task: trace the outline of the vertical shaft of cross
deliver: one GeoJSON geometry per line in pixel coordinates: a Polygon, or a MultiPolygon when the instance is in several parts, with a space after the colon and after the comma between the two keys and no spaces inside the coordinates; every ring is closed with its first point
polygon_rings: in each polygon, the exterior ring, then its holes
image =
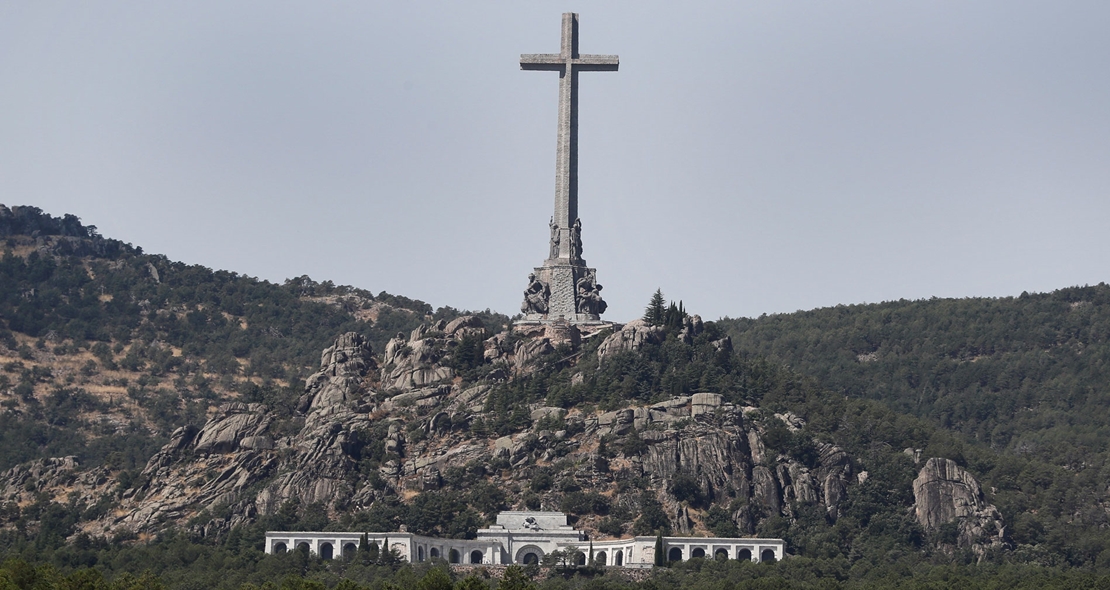
{"type": "MultiPolygon", "coordinates": [[[[563,231],[568,231],[577,217],[577,136],[578,132],[577,109],[577,98],[578,74],[572,60],[578,57],[578,22],[577,13],[564,13],[562,17],[561,49],[560,57],[566,65],[560,73],[558,117],[555,210],[554,214],[555,224],[563,231]]],[[[559,258],[569,257],[569,239],[562,239],[560,245],[559,258]]]]}
{"type": "Polygon", "coordinates": [[[618,56],[612,55],[580,55],[578,51],[578,14],[565,12],[562,16],[561,49],[560,54],[521,54],[520,69],[558,71],[560,75],[556,163],[555,202],[552,233],[553,249],[552,258],[571,259],[576,256],[574,245],[579,236],[572,237],[572,229],[578,219],[577,168],[578,126],[578,75],[580,71],[617,71],[619,64],[618,56]]]}

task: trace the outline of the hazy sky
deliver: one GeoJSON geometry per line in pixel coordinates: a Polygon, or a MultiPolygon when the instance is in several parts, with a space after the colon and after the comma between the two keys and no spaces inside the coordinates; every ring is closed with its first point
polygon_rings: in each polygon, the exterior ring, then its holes
{"type": "Polygon", "coordinates": [[[37,206],[55,215],[74,213],[103,233],[175,259],[279,281],[301,274],[462,308],[518,312],[528,272],[545,258],[553,199],[557,74],[519,71],[519,54],[558,52],[561,12],[581,13],[581,52],[620,54],[619,73],[582,73],[580,99],[580,203],[585,258],[596,267],[614,322],[638,317],[655,288],[709,319],[903,298],[1015,295],[1110,279],[1110,2],[864,2],[665,3],[661,2],[54,2],[0,1],[0,204],[37,206]]]}

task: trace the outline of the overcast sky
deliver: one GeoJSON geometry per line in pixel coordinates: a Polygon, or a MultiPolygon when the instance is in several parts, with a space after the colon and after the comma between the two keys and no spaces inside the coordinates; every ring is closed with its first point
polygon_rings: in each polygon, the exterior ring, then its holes
{"type": "Polygon", "coordinates": [[[55,215],[72,212],[110,236],[178,260],[278,281],[299,275],[422,299],[434,305],[517,313],[528,273],[545,258],[553,203],[557,74],[519,70],[519,54],[558,52],[561,12],[580,12],[581,52],[620,54],[620,72],[582,73],[580,97],[580,207],[585,257],[598,271],[613,322],[638,318],[655,288],[708,319],[904,298],[1002,296],[1110,281],[1110,2],[705,2],[679,8],[671,2],[61,2],[0,2],[0,204],[37,206],[55,215]]]}

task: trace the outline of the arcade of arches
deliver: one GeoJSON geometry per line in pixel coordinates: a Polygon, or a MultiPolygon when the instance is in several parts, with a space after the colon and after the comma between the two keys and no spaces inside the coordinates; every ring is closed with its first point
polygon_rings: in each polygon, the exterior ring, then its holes
{"type": "MultiPolygon", "coordinates": [[[[455,564],[537,564],[554,551],[572,552],[574,563],[584,564],[592,557],[587,555],[592,545],[594,564],[610,567],[649,567],[653,564],[656,538],[647,536],[607,540],[591,540],[568,524],[567,515],[557,512],[501,512],[493,526],[478,531],[477,538],[468,540],[435,538],[403,532],[266,532],[266,553],[285,553],[291,550],[308,552],[324,559],[349,558],[355,554],[361,541],[394,551],[401,559],[411,562],[442,559],[455,564]]],[[[664,537],[664,557],[670,562],[708,558],[772,562],[783,559],[785,544],[781,539],[664,537]]]]}

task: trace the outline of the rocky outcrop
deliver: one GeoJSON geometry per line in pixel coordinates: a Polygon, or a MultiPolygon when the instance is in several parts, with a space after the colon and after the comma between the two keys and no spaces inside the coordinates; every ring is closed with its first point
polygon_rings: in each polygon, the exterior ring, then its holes
{"type": "Polygon", "coordinates": [[[693,340],[704,331],[704,323],[702,319],[699,315],[690,315],[683,318],[682,328],[677,338],[687,344],[693,343],[693,340]]]}
{"type": "Polygon", "coordinates": [[[237,450],[244,438],[257,436],[265,432],[271,420],[265,413],[265,407],[260,404],[248,404],[234,402],[221,405],[215,417],[209,421],[199,433],[194,448],[198,453],[225,453],[237,450]]]}
{"type": "Polygon", "coordinates": [[[172,433],[170,442],[163,446],[147,463],[142,475],[147,475],[163,467],[169,466],[180,457],[182,453],[191,448],[199,429],[191,425],[187,425],[177,429],[172,433]]]}
{"type": "Polygon", "coordinates": [[[316,408],[332,406],[352,400],[363,384],[363,378],[377,368],[370,345],[360,334],[349,332],[338,337],[332,346],[324,350],[321,356],[321,370],[306,379],[306,396],[301,400],[300,408],[316,408]]]}
{"type": "Polygon", "coordinates": [[[441,321],[431,326],[423,325],[413,331],[406,340],[402,333],[388,342],[384,354],[381,382],[383,388],[404,391],[423,387],[454,378],[454,369],[443,364],[450,351],[457,343],[455,337],[465,333],[463,324],[455,325],[457,321],[452,322],[454,331],[449,337],[446,331],[448,323],[441,321]]]}
{"type": "MultiPolygon", "coordinates": [[[[487,403],[496,389],[497,362],[503,364],[505,379],[555,349],[547,334],[491,338],[482,345],[497,358],[485,381],[463,388],[445,380],[414,377],[423,370],[435,378],[463,338],[485,337],[479,321],[463,319],[424,327],[387,345],[381,371],[374,363],[368,344],[356,333],[343,334],[322,354],[320,370],[308,379],[297,420],[304,420],[296,433],[270,431],[277,418],[262,405],[235,403],[222,405],[202,428],[182,427],[148,463],[138,486],[125,492],[117,510],[88,530],[95,533],[154,530],[168,523],[185,524],[204,511],[225,516],[204,521],[193,533],[206,537],[279,509],[293,499],[302,506],[319,504],[333,514],[362,509],[387,496],[434,490],[485,477],[501,488],[530,488],[532,477],[547,470],[557,480],[530,499],[546,509],[558,509],[567,489],[603,492],[634,512],[643,500],[640,491],[619,491],[625,481],[646,482],[677,533],[705,534],[704,514],[708,505],[729,506],[737,528],[751,535],[765,518],[792,517],[798,505],[822,505],[832,519],[838,518],[849,488],[858,482],[846,454],[835,446],[814,441],[817,458],[804,464],[763,444],[764,432],[780,421],[796,433],[805,422],[787,413],[776,415],[732,404],[721,393],[703,392],[605,412],[534,404],[522,418],[532,426],[498,438],[487,438],[479,428],[497,418],[487,403]],[[379,449],[369,468],[363,448],[379,449]],[[686,482],[681,491],[672,487],[677,479],[686,482]]],[[[639,322],[610,337],[608,351],[635,349],[663,332],[639,322]]],[[[697,320],[688,324],[690,337],[697,337],[697,320]]],[[[523,508],[523,498],[510,498],[514,508],[523,508]]]]}
{"type": "Polygon", "coordinates": [[[543,356],[551,353],[555,350],[554,346],[549,338],[544,337],[542,338],[528,339],[522,340],[517,342],[513,350],[512,365],[515,374],[523,374],[528,372],[534,365],[536,360],[543,356]]]}
{"type": "Polygon", "coordinates": [[[13,467],[0,476],[0,498],[11,501],[19,501],[23,492],[30,491],[26,488],[51,487],[55,485],[63,485],[70,482],[78,471],[79,467],[76,457],[72,456],[41,459],[13,467]]]}
{"type": "Polygon", "coordinates": [[[40,500],[42,492],[49,494],[54,502],[78,507],[84,510],[99,508],[106,509],[104,500],[112,497],[118,484],[108,468],[99,467],[84,471],[75,456],[40,459],[13,467],[0,475],[0,506],[8,504],[22,506],[30,505],[40,500]]]}
{"type": "Polygon", "coordinates": [[[968,472],[951,460],[943,458],[929,458],[912,484],[915,498],[914,513],[918,522],[926,531],[934,533],[940,531],[945,524],[956,523],[956,543],[959,547],[970,548],[981,554],[988,548],[1000,546],[1004,543],[1005,531],[1000,513],[997,508],[985,501],[978,481],[968,472]]]}
{"type": "Polygon", "coordinates": [[[294,498],[306,504],[322,502],[331,507],[350,496],[348,479],[355,463],[349,452],[358,430],[368,428],[370,421],[362,406],[367,379],[374,376],[376,368],[368,344],[357,333],[345,333],[322,353],[321,370],[309,378],[300,405],[306,411],[303,428],[297,435],[276,441],[268,430],[274,418],[262,404],[225,403],[200,430],[186,426],[175,431],[169,443],[153,456],[144,470],[144,484],[125,492],[119,516],[99,523],[100,532],[150,529],[164,522],[183,520],[199,511],[226,505],[233,515],[197,533],[211,535],[278,509],[284,501],[294,498]],[[244,490],[263,486],[255,496],[244,495],[244,490]]]}
{"type": "Polygon", "coordinates": [[[639,350],[646,344],[662,342],[665,338],[665,332],[663,328],[658,326],[652,326],[640,318],[624,325],[621,329],[610,335],[602,342],[597,351],[599,361],[618,353],[639,350]]]}

